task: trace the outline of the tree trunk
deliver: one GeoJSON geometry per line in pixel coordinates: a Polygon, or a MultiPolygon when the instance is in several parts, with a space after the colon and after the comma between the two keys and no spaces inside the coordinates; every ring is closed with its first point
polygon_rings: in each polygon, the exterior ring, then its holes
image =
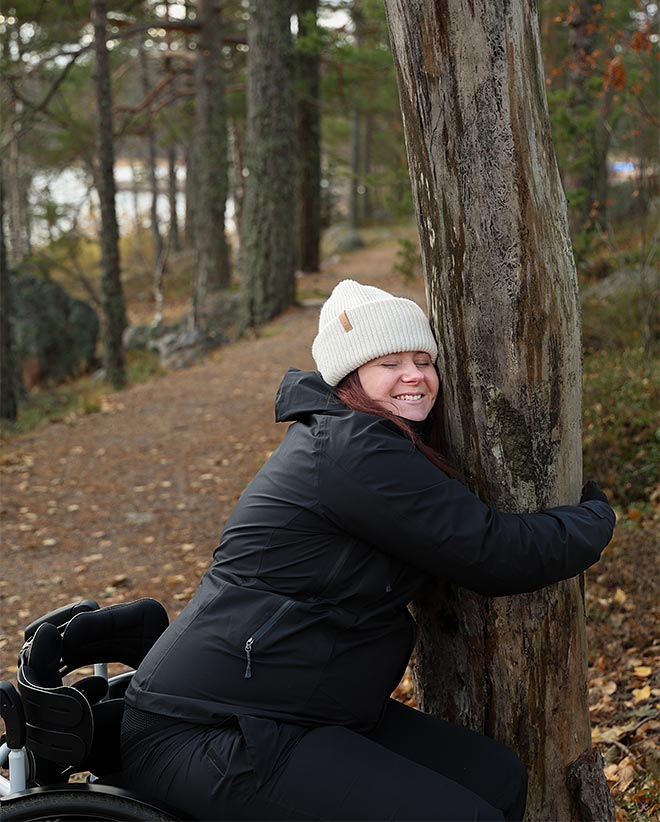
{"type": "Polygon", "coordinates": [[[291,0],[273,0],[267,4],[253,1],[250,6],[250,19],[248,25],[248,81],[247,104],[246,162],[249,174],[246,180],[242,217],[241,244],[241,273],[246,322],[251,326],[263,323],[294,303],[295,296],[294,262],[295,256],[292,210],[295,199],[296,168],[294,151],[295,143],[295,104],[293,92],[294,57],[290,29],[291,0]]]}
{"type": "Polygon", "coordinates": [[[319,270],[320,254],[320,193],[321,171],[320,130],[320,62],[318,48],[315,42],[310,43],[309,38],[315,35],[317,24],[316,20],[318,0],[298,0],[298,35],[303,44],[297,55],[298,84],[297,107],[297,122],[299,171],[299,185],[297,229],[299,238],[299,254],[298,267],[304,272],[314,272],[319,270]]]}
{"type": "Polygon", "coordinates": [[[229,130],[233,172],[230,177],[230,186],[234,209],[234,219],[236,234],[236,244],[239,249],[242,240],[240,236],[245,185],[245,180],[243,176],[244,162],[244,133],[237,119],[229,117],[229,130]]]}
{"type": "MultiPolygon", "coordinates": [[[[161,234],[158,208],[159,190],[157,172],[157,148],[150,103],[145,111],[147,120],[145,134],[147,150],[147,173],[151,195],[150,206],[150,227],[153,245],[153,263],[152,288],[154,300],[154,318],[152,322],[153,326],[159,326],[163,318],[164,298],[163,283],[166,272],[169,243],[165,245],[161,234]]],[[[143,94],[146,99],[151,91],[147,54],[142,41],[140,40],[139,49],[141,76],[143,94]]]]}
{"type": "MultiPolygon", "coordinates": [[[[158,267],[163,250],[163,242],[160,229],[158,209],[157,149],[150,104],[148,104],[145,113],[147,119],[145,133],[147,152],[147,175],[151,197],[150,206],[150,228],[152,236],[154,253],[154,268],[158,267]]],[[[142,41],[139,46],[141,78],[143,95],[147,98],[151,90],[151,84],[149,76],[147,54],[142,41]]]]}
{"type": "Polygon", "coordinates": [[[5,239],[5,220],[4,203],[5,199],[4,182],[4,168],[0,163],[0,419],[11,421],[15,420],[17,416],[16,370],[14,361],[10,319],[12,315],[11,284],[5,239]]]}
{"type": "Polygon", "coordinates": [[[609,146],[609,133],[600,110],[609,108],[611,90],[607,90],[601,95],[593,88],[594,72],[592,60],[602,7],[600,0],[579,0],[570,4],[569,19],[569,43],[570,47],[568,81],[570,93],[568,107],[571,118],[577,123],[589,123],[576,128],[578,136],[573,147],[566,187],[575,192],[575,204],[571,209],[571,221],[574,234],[580,231],[589,233],[605,231],[606,227],[607,175],[607,154],[609,146]]]}
{"type": "Polygon", "coordinates": [[[122,336],[126,326],[126,314],[121,279],[118,230],[115,207],[114,142],[111,81],[109,56],[106,43],[107,10],[105,0],[92,0],[91,8],[94,34],[95,67],[94,76],[97,108],[96,121],[97,166],[95,170],[95,181],[100,203],[101,219],[101,281],[104,311],[103,335],[104,339],[104,364],[107,381],[116,388],[122,387],[126,382],[122,336]]]}
{"type": "Polygon", "coordinates": [[[352,112],[351,121],[350,150],[350,181],[349,204],[348,221],[350,228],[356,231],[359,229],[360,219],[360,198],[359,189],[360,185],[361,145],[361,113],[357,105],[352,112]]]}
{"type": "Polygon", "coordinates": [[[31,182],[31,176],[26,170],[20,143],[20,131],[23,106],[21,102],[11,100],[7,107],[11,125],[16,136],[11,139],[8,146],[9,159],[5,171],[7,179],[6,184],[8,244],[7,253],[11,263],[17,265],[31,254],[31,217],[28,200],[28,193],[31,182]]]}
{"type": "MultiPolygon", "coordinates": [[[[480,496],[502,510],[528,511],[578,500],[581,479],[581,378],[579,308],[576,274],[570,246],[565,200],[556,165],[549,127],[535,6],[520,0],[448,0],[441,10],[430,0],[386,0],[432,322],[439,338],[445,421],[451,457],[480,496]]],[[[531,594],[492,600],[443,584],[417,605],[420,632],[415,677],[421,708],[470,726],[508,743],[517,751],[531,773],[527,820],[613,819],[613,807],[597,757],[591,754],[586,682],[587,668],[583,582],[578,578],[531,594]],[[573,788],[568,789],[568,765],[583,755],[571,772],[573,788]],[[586,796],[595,787],[596,798],[586,796]]]]}
{"type": "MultiPolygon", "coordinates": [[[[167,153],[168,177],[168,197],[169,213],[168,246],[175,253],[180,251],[180,240],[179,221],[177,209],[178,188],[177,171],[177,145],[174,135],[170,132],[167,153]]],[[[171,57],[167,56],[164,61],[164,69],[167,74],[173,75],[171,86],[173,95],[177,92],[177,78],[172,65],[171,57]]],[[[170,0],[165,1],[165,19],[170,21],[170,0]]],[[[166,42],[168,51],[172,50],[171,31],[166,34],[166,42]]]]}
{"type": "Polygon", "coordinates": [[[189,148],[185,151],[185,201],[184,232],[185,242],[187,246],[194,246],[195,204],[195,152],[189,148]]]}
{"type": "Polygon", "coordinates": [[[176,163],[177,157],[176,146],[173,144],[168,147],[168,190],[169,212],[170,217],[169,222],[169,244],[172,251],[177,253],[180,249],[180,244],[179,223],[177,209],[178,188],[176,163]]]}
{"type": "MultiPolygon", "coordinates": [[[[361,206],[362,152],[362,119],[361,102],[359,98],[359,88],[354,93],[354,106],[351,117],[350,136],[350,183],[348,220],[349,226],[353,231],[358,232],[361,219],[361,206]]],[[[364,24],[362,6],[362,0],[353,0],[351,14],[354,30],[355,49],[359,50],[362,44],[364,24]]]]}
{"type": "Polygon", "coordinates": [[[194,158],[193,174],[195,203],[194,212],[194,234],[197,260],[194,279],[193,310],[196,327],[200,324],[204,311],[204,305],[208,294],[230,286],[230,261],[225,229],[225,213],[228,185],[228,152],[226,110],[222,61],[221,0],[198,0],[198,15],[201,26],[196,68],[196,94],[194,158]]]}
{"type": "Polygon", "coordinates": [[[373,219],[373,209],[372,194],[369,180],[371,172],[372,144],[373,130],[373,116],[370,112],[365,115],[363,159],[362,160],[362,175],[364,192],[362,196],[362,200],[363,204],[362,213],[363,220],[368,223],[373,219]]]}

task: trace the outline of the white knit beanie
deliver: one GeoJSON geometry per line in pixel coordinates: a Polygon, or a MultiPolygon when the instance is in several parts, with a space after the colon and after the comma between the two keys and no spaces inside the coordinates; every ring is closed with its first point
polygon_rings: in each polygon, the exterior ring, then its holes
{"type": "Polygon", "coordinates": [[[408,351],[425,351],[436,361],[438,350],[429,323],[422,309],[414,301],[394,296],[376,287],[366,286],[352,280],[344,280],[337,285],[320,310],[319,330],[312,347],[312,355],[323,378],[329,385],[335,386],[349,373],[373,359],[390,354],[408,351]]]}

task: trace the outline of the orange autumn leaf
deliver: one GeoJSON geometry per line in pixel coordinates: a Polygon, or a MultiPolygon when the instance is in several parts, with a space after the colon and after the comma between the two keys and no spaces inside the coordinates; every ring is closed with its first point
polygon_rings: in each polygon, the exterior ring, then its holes
{"type": "Polygon", "coordinates": [[[651,41],[648,33],[643,31],[635,31],[632,37],[631,46],[635,52],[645,51],[649,51],[651,47],[651,41]]]}
{"type": "Polygon", "coordinates": [[[618,57],[614,57],[609,63],[606,70],[606,75],[605,79],[607,84],[612,87],[619,90],[624,88],[626,84],[627,78],[626,72],[622,60],[618,57]]]}

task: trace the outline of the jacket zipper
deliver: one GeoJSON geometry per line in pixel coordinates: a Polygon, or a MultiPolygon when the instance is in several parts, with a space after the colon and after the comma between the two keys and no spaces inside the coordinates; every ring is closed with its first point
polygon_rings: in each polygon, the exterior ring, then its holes
{"type": "Polygon", "coordinates": [[[285,600],[271,616],[245,643],[245,651],[247,663],[244,678],[249,679],[252,675],[251,656],[253,644],[264,636],[271,628],[275,626],[291,607],[295,604],[296,600],[285,600]]]}

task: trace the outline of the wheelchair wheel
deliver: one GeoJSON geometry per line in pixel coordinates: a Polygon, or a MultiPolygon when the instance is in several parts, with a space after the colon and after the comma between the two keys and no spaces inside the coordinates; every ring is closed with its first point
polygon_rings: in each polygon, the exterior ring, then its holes
{"type": "Polygon", "coordinates": [[[0,817],[3,822],[138,822],[142,820],[157,820],[157,822],[170,822],[178,818],[144,801],[120,791],[105,791],[76,790],[68,786],[58,790],[43,789],[4,800],[0,808],[0,817]]]}

